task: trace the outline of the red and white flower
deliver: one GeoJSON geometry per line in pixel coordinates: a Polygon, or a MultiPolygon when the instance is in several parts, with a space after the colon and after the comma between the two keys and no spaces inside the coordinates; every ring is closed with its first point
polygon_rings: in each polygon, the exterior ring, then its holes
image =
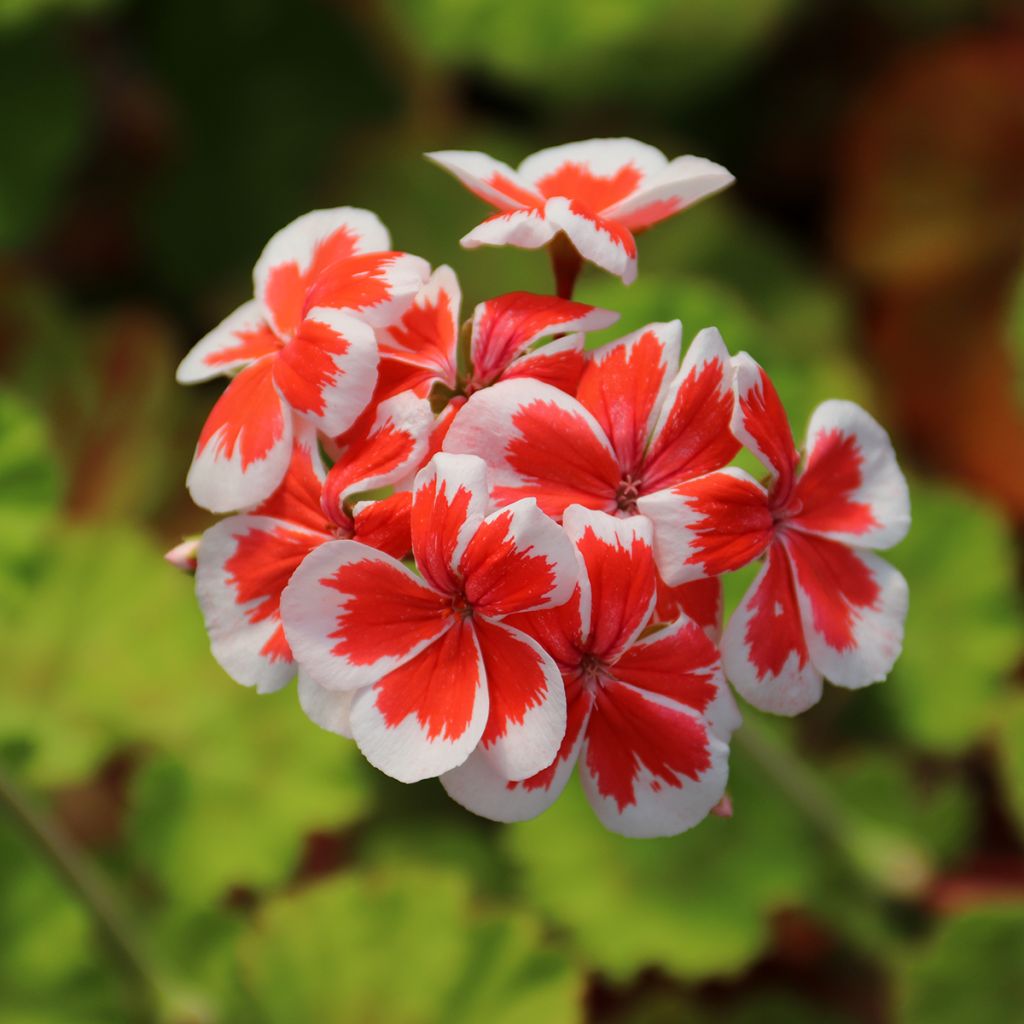
{"type": "Polygon", "coordinates": [[[569,392],[574,391],[583,368],[583,332],[608,327],[618,319],[617,313],[552,296],[520,292],[508,293],[478,304],[473,312],[469,352],[471,365],[463,381],[459,379],[457,352],[461,299],[457,277],[448,266],[437,269],[396,324],[379,333],[381,359],[380,378],[386,394],[409,389],[426,396],[437,383],[453,392],[462,387],[467,394],[503,379],[532,377],[569,392]],[[565,335],[538,348],[535,343],[555,333],[565,335]]]}
{"type": "Polygon", "coordinates": [[[489,466],[493,500],[499,505],[534,495],[542,510],[557,519],[571,503],[625,517],[644,511],[644,498],[727,464],[740,447],[728,428],[734,404],[731,362],[718,331],[709,328],[698,333],[680,368],[681,324],[676,321],[650,325],[592,353],[574,398],[535,380],[509,380],[472,396],[456,418],[444,441],[445,450],[480,455],[489,466]]]}
{"type": "Polygon", "coordinates": [[[286,685],[295,675],[295,663],[280,621],[280,596],[296,568],[311,550],[339,538],[353,538],[400,558],[409,552],[411,501],[408,492],[348,507],[349,497],[390,483],[410,472],[425,455],[432,419],[428,403],[408,393],[381,405],[373,428],[351,444],[326,474],[318,450],[316,432],[308,422],[298,421],[291,462],[285,478],[270,498],[249,512],[224,519],[204,533],[197,554],[196,591],[216,660],[235,681],[268,693],[286,685]]]}
{"type": "Polygon", "coordinates": [[[729,186],[735,179],[725,168],[702,157],[684,156],[669,160],[658,149],[631,138],[585,140],[542,150],[525,159],[516,170],[482,152],[450,151],[428,153],[427,157],[454,175],[460,182],[499,211],[462,238],[464,248],[503,244],[534,249],[545,245],[562,231],[583,258],[622,278],[629,285],[636,277],[637,254],[634,234],[729,186]]]}
{"type": "Polygon", "coordinates": [[[724,631],[723,659],[729,680],[754,706],[780,714],[797,714],[821,699],[823,677],[843,687],[861,687],[885,678],[901,650],[908,595],[904,577],[871,550],[889,548],[905,537],[910,521],[908,489],[885,430],[861,408],[848,401],[827,401],[817,408],[810,421],[802,467],[781,402],[763,369],[746,354],[735,357],[737,406],[732,430],[771,472],[766,487],[734,468],[687,481],[647,502],[644,510],[659,526],[656,552],[662,574],[672,583],[733,570],[764,554],[766,562],[724,631]]]}
{"type": "Polygon", "coordinates": [[[641,516],[623,520],[573,505],[565,514],[565,530],[575,545],[582,571],[572,598],[560,607],[513,617],[509,622],[535,638],[557,663],[566,689],[567,729],[554,763],[526,780],[511,781],[479,752],[441,779],[450,795],[470,810],[498,821],[517,821],[536,816],[557,799],[578,762],[585,794],[603,824],[614,832],[639,837],[673,835],[697,824],[723,798],[727,779],[728,738],[739,722],[738,712],[723,679],[717,650],[699,626],[683,615],[662,628],[650,629],[656,600],[656,574],[651,543],[651,523],[641,516]]]}
{"type": "Polygon", "coordinates": [[[340,435],[353,424],[371,399],[377,380],[378,353],[373,328],[389,325],[405,310],[430,270],[421,258],[391,250],[388,232],[374,214],[366,210],[345,207],[308,213],[273,235],[254,268],[255,297],[231,314],[192,349],[176,371],[179,383],[195,383],[223,374],[235,374],[202,428],[187,482],[194,501],[210,511],[225,512],[249,506],[268,497],[283,479],[291,458],[294,413],[328,436],[340,435]]]}
{"type": "Polygon", "coordinates": [[[419,576],[394,558],[352,540],[325,544],[307,556],[283,594],[282,607],[286,635],[309,681],[330,691],[354,692],[346,726],[371,764],[405,783],[441,774],[460,765],[476,748],[508,778],[525,778],[552,762],[565,731],[564,689],[555,663],[536,641],[504,621],[512,614],[556,606],[568,600],[576,583],[577,568],[573,547],[562,530],[527,499],[488,515],[486,467],[480,459],[439,453],[416,477],[412,509],[412,549],[419,576]]]}

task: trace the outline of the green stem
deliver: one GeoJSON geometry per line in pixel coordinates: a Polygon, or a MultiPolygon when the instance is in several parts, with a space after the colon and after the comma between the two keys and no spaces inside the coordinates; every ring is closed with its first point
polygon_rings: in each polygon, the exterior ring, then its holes
{"type": "Polygon", "coordinates": [[[91,866],[78,847],[51,819],[36,807],[9,776],[0,769],[0,803],[36,845],[89,914],[121,970],[140,993],[151,1019],[158,1019],[161,1007],[166,1005],[164,988],[144,953],[144,947],[114,895],[91,866]]]}

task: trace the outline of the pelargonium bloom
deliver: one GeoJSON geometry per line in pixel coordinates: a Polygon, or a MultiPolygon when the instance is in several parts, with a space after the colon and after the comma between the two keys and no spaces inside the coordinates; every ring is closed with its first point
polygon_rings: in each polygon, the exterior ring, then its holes
{"type": "Polygon", "coordinates": [[[273,235],[253,269],[255,298],[243,304],[194,346],[177,369],[179,383],[197,383],[222,374],[234,375],[203,426],[186,483],[196,504],[215,512],[226,512],[250,506],[268,497],[282,481],[291,458],[294,413],[328,436],[341,434],[354,423],[374,394],[378,357],[373,328],[387,326],[403,312],[430,271],[422,258],[390,250],[389,233],[370,211],[344,207],[310,212],[273,235]]]}
{"type": "Polygon", "coordinates": [[[469,151],[428,152],[427,157],[454,175],[460,182],[499,211],[462,238],[464,248],[503,244],[534,249],[545,245],[562,231],[582,257],[630,283],[636,278],[637,256],[634,234],[729,186],[735,179],[726,169],[707,159],[686,155],[670,161],[656,148],[631,138],[616,138],[582,141],[544,149],[526,158],[516,170],[484,153],[469,151]]]}
{"type": "Polygon", "coordinates": [[[355,541],[338,541],[315,549],[296,571],[281,600],[286,635],[309,681],[329,691],[354,691],[347,728],[371,764],[405,783],[440,775],[460,765],[477,746],[507,778],[525,778],[552,762],[565,731],[565,697],[557,666],[536,641],[504,621],[512,614],[560,605],[570,597],[578,577],[574,549],[562,530],[528,499],[488,515],[486,467],[480,458],[439,454],[416,476],[412,509],[412,551],[419,576],[396,559],[355,541]]]}
{"type": "Polygon", "coordinates": [[[650,629],[656,600],[656,575],[651,542],[651,523],[641,516],[623,520],[573,505],[565,514],[565,530],[575,544],[582,571],[571,600],[559,607],[512,617],[509,622],[535,638],[558,664],[566,690],[567,730],[554,763],[526,780],[511,781],[478,752],[441,780],[452,798],[480,815],[502,821],[518,821],[540,814],[559,796],[578,762],[584,792],[603,824],[611,830],[633,837],[673,835],[697,824],[723,798],[728,774],[728,739],[740,718],[723,678],[717,649],[698,625],[684,615],[662,628],[650,629]]]}
{"type": "Polygon", "coordinates": [[[204,532],[197,554],[196,591],[216,660],[235,681],[265,693],[279,689],[295,677],[296,665],[280,621],[280,596],[296,568],[311,550],[339,538],[352,538],[401,558],[411,549],[410,498],[408,492],[348,507],[348,496],[376,488],[410,473],[425,455],[432,418],[428,403],[408,393],[381,405],[372,429],[348,447],[328,474],[324,471],[314,428],[300,420],[291,461],[283,481],[268,499],[247,513],[228,517],[204,532]]]}
{"type": "Polygon", "coordinates": [[[886,678],[900,652],[908,600],[906,579],[872,550],[890,548],[904,537],[910,525],[909,493],[886,431],[868,414],[852,402],[831,400],[817,407],[810,420],[802,469],[786,416],[774,387],[760,366],[745,354],[735,357],[737,404],[732,430],[771,472],[766,487],[738,469],[728,469],[683,483],[649,501],[644,511],[659,524],[657,554],[662,574],[672,583],[733,570],[764,554],[765,563],[728,624],[723,641],[723,659],[729,680],[754,706],[779,714],[798,714],[821,699],[823,677],[843,687],[858,688],[886,678]]]}
{"type": "Polygon", "coordinates": [[[439,266],[398,321],[379,333],[382,382],[389,394],[409,388],[426,395],[438,383],[453,392],[462,387],[467,394],[503,379],[531,377],[568,391],[574,391],[583,367],[583,332],[608,327],[618,319],[617,313],[552,296],[521,292],[506,293],[476,305],[473,313],[469,348],[470,363],[464,380],[460,381],[457,356],[461,300],[457,277],[448,266],[439,266]],[[564,336],[538,348],[532,348],[539,340],[556,333],[564,336]]]}
{"type": "Polygon", "coordinates": [[[542,509],[557,519],[571,503],[625,517],[643,512],[646,497],[727,464],[740,447],[728,428],[734,405],[731,361],[720,336],[714,328],[699,332],[680,367],[681,324],[676,321],[648,326],[592,353],[574,398],[534,380],[507,381],[472,396],[456,418],[445,439],[444,450],[477,454],[488,462],[494,502],[501,504],[534,495],[542,509]]]}

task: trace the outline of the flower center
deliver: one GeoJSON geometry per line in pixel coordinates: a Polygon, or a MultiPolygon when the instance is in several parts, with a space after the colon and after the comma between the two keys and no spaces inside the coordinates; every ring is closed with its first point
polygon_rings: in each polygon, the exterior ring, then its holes
{"type": "Polygon", "coordinates": [[[637,500],[640,494],[641,481],[633,479],[631,475],[626,475],[620,482],[616,494],[616,503],[619,510],[633,516],[637,512],[637,500]]]}
{"type": "Polygon", "coordinates": [[[581,683],[587,692],[593,692],[602,687],[608,676],[608,671],[606,663],[596,655],[588,653],[583,656],[578,667],[581,683]]]}
{"type": "Polygon", "coordinates": [[[473,608],[466,598],[464,594],[460,593],[451,597],[451,613],[464,620],[472,617],[473,612],[473,608]]]}

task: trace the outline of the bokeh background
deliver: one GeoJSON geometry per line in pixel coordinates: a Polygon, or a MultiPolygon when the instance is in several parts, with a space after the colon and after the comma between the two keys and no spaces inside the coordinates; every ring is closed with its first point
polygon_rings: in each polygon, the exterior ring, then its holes
{"type": "Polygon", "coordinates": [[[0,999],[3,1024],[113,1024],[146,1020],[281,1024],[707,1024],[1010,1024],[1024,1020],[1024,724],[1021,527],[1024,512],[1024,13],[1013,0],[348,0],[0,0],[0,999]],[[182,484],[196,434],[220,385],[184,391],[173,384],[175,362],[208,327],[250,294],[249,270],[269,234],[308,208],[347,203],[375,209],[400,246],[457,268],[470,304],[505,289],[550,289],[544,255],[457,248],[484,207],[419,156],[427,148],[479,148],[513,162],[545,144],[619,133],[716,159],[737,173],[735,188],[645,235],[634,287],[588,272],[578,294],[623,312],[622,331],[679,315],[688,334],[717,323],[732,350],[748,349],[772,372],[799,432],[814,404],[833,395],[862,401],[889,427],[912,479],[915,528],[891,557],[911,581],[906,653],[887,683],[855,694],[835,690],[797,723],[750,712],[733,748],[733,814],[673,840],[625,841],[602,832],[574,788],[539,821],[501,828],[464,814],[432,782],[406,788],[370,771],[349,744],[308,724],[290,690],[262,698],[231,683],[210,658],[189,580],[162,562],[161,551],[209,521],[189,504],[182,484]],[[81,888],[107,909],[98,929],[81,888]]]}

